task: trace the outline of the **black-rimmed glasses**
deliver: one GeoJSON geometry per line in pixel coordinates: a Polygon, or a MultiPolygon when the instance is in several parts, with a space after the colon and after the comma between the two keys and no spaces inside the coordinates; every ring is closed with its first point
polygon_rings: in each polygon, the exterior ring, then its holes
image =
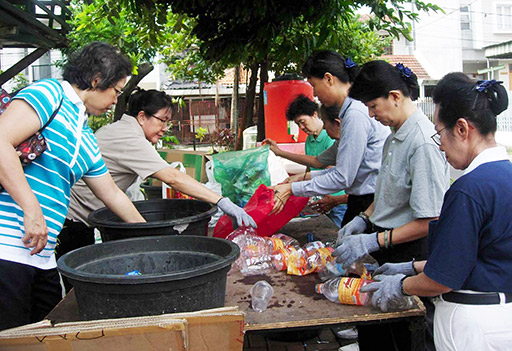
{"type": "Polygon", "coordinates": [[[153,117],[159,120],[162,124],[162,126],[166,126],[164,127],[169,128],[172,126],[172,122],[170,120],[166,119],[160,117],[155,115],[151,115],[151,117],[153,117]]]}
{"type": "Polygon", "coordinates": [[[441,138],[440,134],[443,130],[447,129],[445,128],[447,127],[443,128],[431,136],[432,139],[436,145],[440,146],[441,144],[441,138]]]}

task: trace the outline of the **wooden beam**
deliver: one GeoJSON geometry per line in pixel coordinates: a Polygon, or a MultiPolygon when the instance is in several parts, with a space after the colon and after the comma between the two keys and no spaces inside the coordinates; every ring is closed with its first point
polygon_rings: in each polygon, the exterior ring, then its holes
{"type": "Polygon", "coordinates": [[[1,74],[0,75],[0,86],[12,78],[39,58],[49,50],[44,48],[39,48],[34,51],[22,59],[17,63],[1,74]]]}

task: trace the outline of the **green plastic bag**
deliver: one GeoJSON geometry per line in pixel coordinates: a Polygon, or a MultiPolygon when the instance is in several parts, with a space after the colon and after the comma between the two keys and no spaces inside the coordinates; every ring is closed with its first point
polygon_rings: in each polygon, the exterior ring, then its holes
{"type": "Polygon", "coordinates": [[[245,205],[258,187],[262,184],[270,187],[270,174],[268,170],[268,165],[269,145],[264,145],[260,147],[238,151],[220,153],[212,156],[214,164],[214,177],[222,186],[222,195],[228,197],[236,204],[241,207],[245,205]]]}

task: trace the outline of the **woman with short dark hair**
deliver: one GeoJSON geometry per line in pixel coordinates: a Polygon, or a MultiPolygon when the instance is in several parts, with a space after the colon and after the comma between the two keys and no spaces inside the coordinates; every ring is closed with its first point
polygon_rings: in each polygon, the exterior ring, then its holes
{"type": "Polygon", "coordinates": [[[512,350],[512,219],[509,211],[512,207],[512,166],[505,148],[497,145],[495,140],[496,116],[508,108],[508,95],[501,83],[493,80],[475,82],[462,73],[450,73],[440,80],[434,91],[435,115],[435,132],[432,137],[446,155],[447,160],[454,168],[465,170],[463,175],[454,182],[446,193],[439,219],[430,223],[428,238],[429,253],[427,261],[413,261],[384,265],[376,271],[378,281],[368,286],[368,291],[374,291],[372,303],[385,310],[390,302],[405,295],[438,296],[435,300],[434,337],[437,350],[512,350]]]}
{"type": "Polygon", "coordinates": [[[99,115],[109,110],[116,101],[131,71],[131,63],[114,47],[104,43],[92,43],[71,57],[64,69],[64,81],[49,79],[39,81],[21,90],[0,117],[0,180],[4,189],[0,193],[0,319],[0,330],[42,320],[60,300],[62,296],[54,252],[58,234],[61,230],[68,210],[71,186],[82,176],[95,194],[122,219],[128,222],[140,222],[145,221],[128,198],[114,183],[103,161],[92,131],[87,124],[87,114],[99,115]],[[36,132],[49,121],[53,113],[54,117],[42,132],[49,149],[23,169],[15,147],[36,132]]]}
{"type": "MultiPolygon", "coordinates": [[[[369,253],[381,264],[416,259],[425,259],[427,255],[427,243],[428,223],[439,215],[444,193],[449,185],[449,174],[448,165],[444,156],[430,137],[434,132],[434,125],[413,102],[418,97],[419,89],[416,76],[410,69],[400,64],[394,66],[384,61],[371,61],[362,66],[361,71],[351,87],[349,96],[362,101],[368,108],[370,115],[385,126],[391,127],[392,132],[385,142],[382,163],[377,180],[374,202],[360,215],[340,230],[338,240],[341,244],[332,254],[347,267],[361,257],[369,253]]],[[[389,330],[376,326],[360,327],[360,346],[362,350],[373,349],[372,338],[378,332],[382,332],[383,336],[374,338],[379,339],[384,349],[386,340],[393,344],[388,336],[393,335],[399,350],[407,350],[410,346],[406,340],[407,326],[395,322],[389,330]]],[[[427,307],[427,317],[431,316],[431,302],[424,300],[427,307]]]]}

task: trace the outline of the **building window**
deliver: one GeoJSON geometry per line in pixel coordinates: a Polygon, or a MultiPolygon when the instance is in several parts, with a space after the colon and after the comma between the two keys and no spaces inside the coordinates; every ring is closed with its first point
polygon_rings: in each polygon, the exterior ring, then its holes
{"type": "Polygon", "coordinates": [[[393,55],[393,40],[391,40],[389,44],[390,45],[388,45],[384,47],[383,46],[384,53],[383,51],[383,55],[393,55]]]}
{"type": "Polygon", "coordinates": [[[500,31],[512,31],[512,6],[510,5],[497,5],[497,29],[500,31]]]}

